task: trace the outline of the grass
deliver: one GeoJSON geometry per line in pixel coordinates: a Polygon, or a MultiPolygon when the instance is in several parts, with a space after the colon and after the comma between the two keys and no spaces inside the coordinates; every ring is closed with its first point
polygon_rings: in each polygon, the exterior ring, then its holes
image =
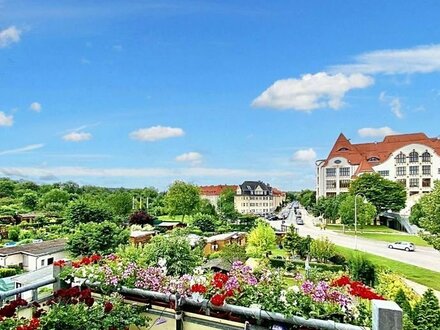
{"type": "MultiPolygon", "coordinates": [[[[169,215],[163,215],[158,217],[159,220],[167,222],[182,222],[182,215],[171,216],[169,215]]],[[[191,217],[187,215],[184,220],[183,222],[187,223],[189,222],[191,217]]]]}
{"type": "MultiPolygon", "coordinates": [[[[358,226],[358,231],[361,231],[365,233],[371,232],[382,233],[400,233],[400,232],[385,226],[375,225],[368,225],[362,227],[358,226]]],[[[326,228],[332,230],[337,231],[343,231],[343,225],[339,224],[328,224],[326,228]]],[[[349,232],[354,231],[354,226],[345,226],[345,233],[349,232]]]]}
{"type": "MultiPolygon", "coordinates": [[[[391,243],[392,242],[403,241],[410,242],[416,245],[416,247],[418,246],[429,247],[430,245],[424,240],[421,237],[413,235],[406,235],[389,233],[370,233],[366,232],[360,233],[358,231],[358,237],[375,240],[387,242],[391,243]]],[[[344,234],[353,235],[354,235],[354,232],[347,232],[344,234]]]]}
{"type": "MultiPolygon", "coordinates": [[[[411,265],[366,252],[356,251],[358,253],[363,255],[367,259],[371,261],[375,266],[387,268],[403,277],[436,290],[440,290],[440,273],[431,270],[416,266],[411,265]]],[[[336,246],[337,253],[338,253],[349,259],[355,251],[351,249],[339,246],[336,246]]]]}

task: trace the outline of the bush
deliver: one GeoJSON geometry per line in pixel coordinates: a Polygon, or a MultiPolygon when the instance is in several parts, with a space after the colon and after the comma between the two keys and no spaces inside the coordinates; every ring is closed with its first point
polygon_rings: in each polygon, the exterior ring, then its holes
{"type": "MultiPolygon", "coordinates": [[[[283,268],[289,271],[299,268],[305,269],[305,261],[301,260],[283,260],[276,258],[271,258],[270,261],[270,265],[275,268],[283,268]]],[[[310,262],[309,265],[313,268],[322,269],[320,270],[327,271],[334,271],[336,272],[344,270],[344,267],[340,265],[336,265],[319,263],[310,262]]]]}
{"type": "Polygon", "coordinates": [[[12,241],[17,241],[19,240],[20,232],[20,228],[17,226],[13,226],[8,229],[8,239],[12,241]]]}
{"type": "Polygon", "coordinates": [[[13,276],[17,274],[18,274],[18,270],[14,268],[0,268],[0,278],[8,277],[13,276]]]}
{"type": "Polygon", "coordinates": [[[337,254],[334,255],[330,258],[327,260],[334,264],[339,265],[345,266],[347,264],[347,260],[346,259],[343,255],[335,253],[337,254]]]}
{"type": "Polygon", "coordinates": [[[417,303],[414,309],[412,321],[416,329],[421,330],[425,330],[440,329],[440,311],[439,302],[434,293],[432,289],[428,289],[423,295],[421,300],[417,303]]]}
{"type": "Polygon", "coordinates": [[[403,291],[412,309],[420,299],[420,296],[411,288],[407,285],[399,275],[386,271],[381,271],[376,274],[376,285],[375,287],[377,292],[387,299],[396,301],[397,297],[399,291],[403,291]]]}
{"type": "Polygon", "coordinates": [[[348,264],[349,272],[351,276],[354,280],[363,282],[363,283],[372,287],[374,286],[376,279],[376,272],[374,264],[372,263],[362,255],[358,253],[356,253],[349,259],[348,264]]]}
{"type": "Polygon", "coordinates": [[[325,238],[321,238],[313,240],[310,245],[310,255],[315,258],[320,262],[326,263],[325,262],[329,261],[329,259],[335,255],[335,244],[330,241],[327,237],[323,237],[325,238]]]}

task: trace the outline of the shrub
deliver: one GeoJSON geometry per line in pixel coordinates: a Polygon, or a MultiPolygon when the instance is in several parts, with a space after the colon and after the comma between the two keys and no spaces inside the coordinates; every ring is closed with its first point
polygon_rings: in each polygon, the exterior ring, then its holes
{"type": "MultiPolygon", "coordinates": [[[[301,268],[304,269],[305,267],[305,261],[301,260],[284,260],[276,258],[271,258],[270,261],[270,265],[275,268],[284,268],[289,271],[297,268],[301,268]]],[[[325,271],[340,271],[344,270],[344,267],[340,265],[336,265],[319,263],[310,262],[309,265],[313,268],[319,269],[325,271]]]]}
{"type": "Polygon", "coordinates": [[[358,253],[356,253],[349,259],[348,264],[349,272],[352,278],[357,281],[360,281],[368,285],[373,287],[375,283],[376,277],[376,272],[374,264],[372,263],[362,255],[358,253]]]}
{"type": "Polygon", "coordinates": [[[11,268],[0,268],[0,278],[2,278],[17,275],[15,274],[19,274],[18,273],[17,269],[11,268]]]}
{"type": "Polygon", "coordinates": [[[412,320],[414,324],[416,329],[421,330],[425,330],[440,329],[440,309],[439,302],[434,293],[432,289],[428,289],[423,295],[420,301],[416,305],[414,309],[412,320]]]}
{"type": "Polygon", "coordinates": [[[8,229],[8,239],[12,241],[17,241],[19,240],[20,232],[20,228],[17,226],[13,226],[8,229]]]}
{"type": "Polygon", "coordinates": [[[332,257],[335,255],[335,244],[330,241],[327,237],[323,237],[325,238],[320,238],[315,240],[311,242],[310,247],[310,255],[315,258],[320,262],[326,262],[332,257]]]}
{"type": "Polygon", "coordinates": [[[396,300],[397,295],[400,290],[404,293],[412,309],[420,299],[420,296],[411,288],[407,285],[399,275],[386,271],[381,271],[376,274],[376,291],[387,299],[390,300],[396,300]]]}
{"type": "Polygon", "coordinates": [[[339,265],[345,266],[347,264],[347,260],[346,259],[343,255],[335,253],[328,261],[329,261],[334,264],[339,265]]]}

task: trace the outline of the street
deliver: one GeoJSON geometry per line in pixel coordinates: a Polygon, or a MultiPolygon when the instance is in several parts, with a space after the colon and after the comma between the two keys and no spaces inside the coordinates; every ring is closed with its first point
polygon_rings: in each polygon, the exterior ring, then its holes
{"type": "MultiPolygon", "coordinates": [[[[313,216],[307,213],[305,209],[301,208],[302,218],[304,221],[304,225],[296,225],[293,208],[285,222],[284,225],[290,226],[292,224],[298,228],[298,234],[302,236],[310,235],[313,238],[318,238],[326,235],[334,244],[344,247],[354,249],[356,244],[358,250],[371,253],[380,256],[432,270],[440,272],[440,252],[430,247],[420,247],[416,246],[416,251],[412,252],[408,252],[401,250],[388,249],[387,244],[383,242],[365,239],[357,237],[357,244],[354,237],[333,231],[329,230],[323,230],[313,224],[314,220],[317,221],[313,216]]],[[[281,230],[282,220],[278,221],[271,221],[270,223],[276,230],[281,230]]]]}

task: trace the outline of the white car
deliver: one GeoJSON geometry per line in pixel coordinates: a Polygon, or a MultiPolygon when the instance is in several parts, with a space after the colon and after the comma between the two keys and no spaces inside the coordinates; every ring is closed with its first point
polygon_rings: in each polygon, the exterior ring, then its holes
{"type": "Polygon", "coordinates": [[[413,243],[400,241],[398,242],[390,243],[388,246],[388,248],[393,249],[397,249],[404,250],[408,252],[411,251],[415,251],[415,247],[413,243]]]}

